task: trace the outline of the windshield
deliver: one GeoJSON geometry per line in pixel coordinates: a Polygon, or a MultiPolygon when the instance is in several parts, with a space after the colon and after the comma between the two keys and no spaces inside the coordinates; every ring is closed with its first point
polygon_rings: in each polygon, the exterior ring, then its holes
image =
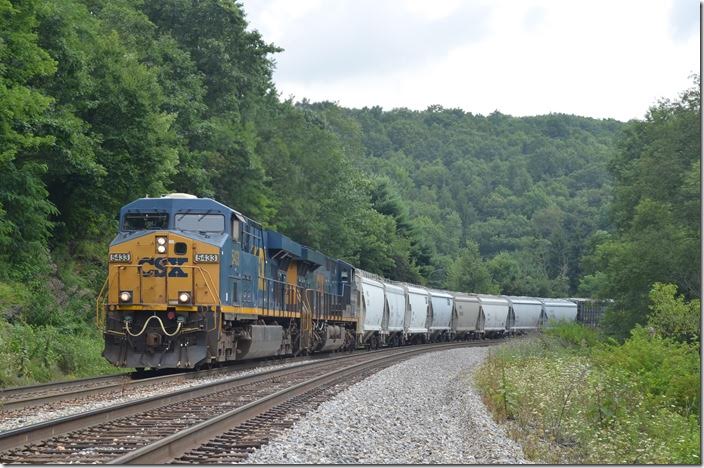
{"type": "Polygon", "coordinates": [[[223,233],[225,228],[224,216],[219,214],[197,214],[192,213],[188,214],[177,214],[175,218],[175,224],[174,229],[186,231],[208,232],[223,233]]]}
{"type": "Polygon", "coordinates": [[[124,218],[122,230],[127,231],[155,230],[162,229],[167,229],[168,225],[168,214],[162,213],[141,213],[139,214],[126,214],[124,218]]]}

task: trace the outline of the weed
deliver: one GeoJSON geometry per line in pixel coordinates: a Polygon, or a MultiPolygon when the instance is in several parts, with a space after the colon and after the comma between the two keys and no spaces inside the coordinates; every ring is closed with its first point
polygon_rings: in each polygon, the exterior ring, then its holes
{"type": "Polygon", "coordinates": [[[545,463],[601,464],[616,463],[700,464],[699,375],[699,358],[698,345],[678,342],[649,333],[644,329],[635,329],[630,338],[620,345],[604,340],[595,332],[575,324],[557,326],[541,336],[518,343],[509,343],[492,353],[474,376],[485,401],[497,420],[504,421],[522,445],[528,458],[545,463]]]}

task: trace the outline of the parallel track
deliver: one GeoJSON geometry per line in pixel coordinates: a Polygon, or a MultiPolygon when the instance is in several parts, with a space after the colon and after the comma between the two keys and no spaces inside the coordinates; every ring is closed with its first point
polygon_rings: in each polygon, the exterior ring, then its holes
{"type": "Polygon", "coordinates": [[[123,384],[131,380],[129,372],[115,375],[66,381],[46,383],[27,386],[0,389],[0,409],[5,410],[13,410],[61,399],[69,398],[73,395],[93,391],[97,392],[123,384]]]}
{"type": "MultiPolygon", "coordinates": [[[[377,369],[419,353],[461,346],[486,346],[495,342],[432,345],[409,348],[397,348],[369,353],[347,355],[237,378],[233,378],[199,386],[161,396],[146,398],[113,407],[81,414],[0,434],[0,463],[105,463],[113,461],[120,463],[158,463],[181,456],[214,436],[224,433],[244,420],[260,416],[268,411],[280,414],[275,408],[296,397],[316,398],[303,395],[312,389],[319,395],[323,392],[318,386],[355,380],[360,372],[370,372],[369,365],[377,369]]],[[[256,425],[246,430],[255,446],[267,438],[251,431],[256,425]]],[[[264,417],[264,421],[276,423],[276,418],[264,417]]]]}
{"type": "Polygon", "coordinates": [[[239,361],[217,368],[199,371],[191,370],[159,372],[150,371],[142,375],[127,373],[98,377],[40,384],[35,385],[0,389],[0,416],[7,416],[7,412],[44,405],[51,402],[66,400],[74,400],[97,394],[149,387],[158,384],[175,383],[198,378],[238,371],[269,365],[278,365],[293,362],[324,358],[328,354],[314,355],[316,356],[273,358],[266,358],[241,362],[239,361]]]}

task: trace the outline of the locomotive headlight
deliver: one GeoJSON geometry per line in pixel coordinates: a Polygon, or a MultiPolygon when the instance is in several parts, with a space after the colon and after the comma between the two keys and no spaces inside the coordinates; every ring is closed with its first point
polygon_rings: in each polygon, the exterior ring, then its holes
{"type": "Polygon", "coordinates": [[[156,239],[156,251],[161,254],[162,254],[166,253],[167,249],[167,237],[161,236],[157,236],[156,239]]]}
{"type": "Polygon", "coordinates": [[[131,291],[121,291],[119,294],[119,299],[121,303],[130,303],[132,300],[132,295],[131,291]]]}
{"type": "Polygon", "coordinates": [[[183,291],[185,292],[180,292],[178,296],[179,303],[183,304],[187,304],[191,302],[191,294],[188,292],[183,291]]]}

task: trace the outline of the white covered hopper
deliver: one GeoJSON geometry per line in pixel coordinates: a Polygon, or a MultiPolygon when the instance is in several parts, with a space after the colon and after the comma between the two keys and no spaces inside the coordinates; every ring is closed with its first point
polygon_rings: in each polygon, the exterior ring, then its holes
{"type": "Polygon", "coordinates": [[[405,308],[405,295],[404,290],[402,287],[386,283],[385,282],[384,287],[386,301],[388,308],[388,319],[387,328],[388,332],[401,332],[404,330],[405,308]]]}
{"type": "Polygon", "coordinates": [[[359,277],[359,287],[362,293],[361,315],[361,319],[358,323],[357,333],[364,333],[372,331],[382,331],[382,321],[384,313],[384,306],[385,302],[384,293],[384,285],[377,281],[364,277],[359,277]]]}
{"type": "Polygon", "coordinates": [[[548,321],[564,321],[575,322],[577,315],[577,304],[571,301],[560,299],[548,299],[541,299],[545,315],[548,321]]]}
{"type": "Polygon", "coordinates": [[[427,289],[406,285],[405,288],[407,303],[405,318],[405,330],[407,334],[427,333],[428,300],[429,296],[427,289]]]}
{"type": "Polygon", "coordinates": [[[454,332],[459,335],[471,332],[481,332],[484,328],[484,317],[481,311],[479,299],[476,295],[470,295],[456,294],[454,297],[454,332]]]}
{"type": "Polygon", "coordinates": [[[542,324],[543,310],[543,304],[539,299],[520,296],[505,296],[509,301],[513,310],[513,323],[511,328],[517,330],[530,330],[539,328],[542,324]]]}
{"type": "Polygon", "coordinates": [[[431,331],[439,331],[450,330],[451,326],[453,303],[453,296],[447,293],[438,291],[434,291],[430,290],[431,312],[431,321],[429,329],[431,331]]]}
{"type": "Polygon", "coordinates": [[[509,301],[501,296],[478,295],[480,303],[485,320],[484,331],[493,333],[506,331],[509,320],[509,301]]]}

